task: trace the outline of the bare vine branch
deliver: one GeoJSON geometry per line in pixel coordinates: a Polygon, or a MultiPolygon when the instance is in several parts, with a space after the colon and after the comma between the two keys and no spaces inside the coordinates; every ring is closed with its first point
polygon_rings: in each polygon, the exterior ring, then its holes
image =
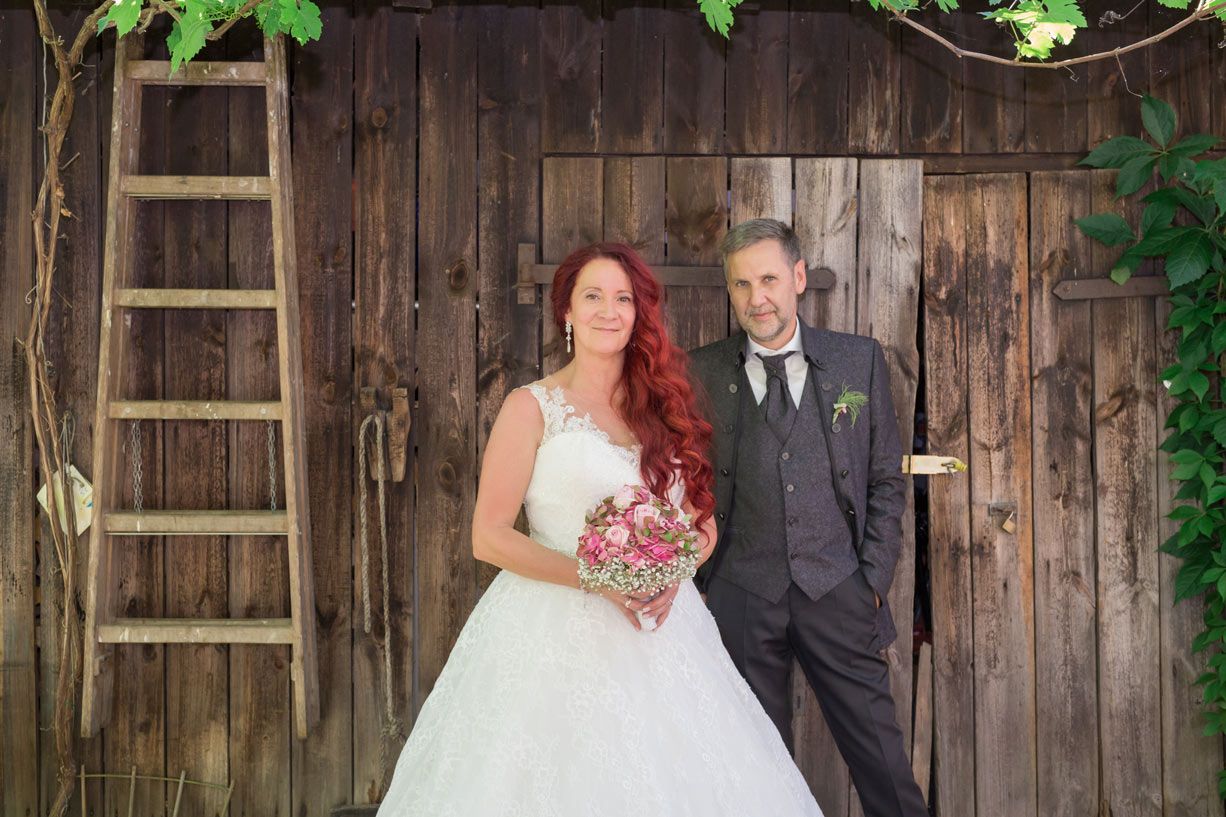
{"type": "Polygon", "coordinates": [[[889,0],[879,0],[897,20],[940,44],[959,58],[973,59],[1012,68],[1056,70],[1086,63],[1113,58],[1118,59],[1121,55],[1147,47],[1169,37],[1190,25],[1214,15],[1226,1],[1222,0],[1205,5],[1185,18],[1160,32],[1137,42],[1117,48],[1084,56],[1051,62],[1027,62],[964,49],[927,27],[911,18],[889,0]]]}

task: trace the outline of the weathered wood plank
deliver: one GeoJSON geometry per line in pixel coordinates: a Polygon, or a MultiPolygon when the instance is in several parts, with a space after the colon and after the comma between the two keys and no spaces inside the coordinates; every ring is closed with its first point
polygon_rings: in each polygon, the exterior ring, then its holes
{"type": "Polygon", "coordinates": [[[353,28],[349,8],[324,6],[322,39],[289,52],[293,114],[293,185],[298,194],[294,211],[304,382],[305,434],[311,480],[308,485],[313,564],[320,719],[305,740],[291,741],[292,813],[323,816],[332,807],[350,802],[354,787],[352,766],[334,759],[353,757],[352,660],[351,500],[352,472],[352,340],[351,317],[353,260],[351,254],[353,227],[349,203],[352,192],[352,137],[348,114],[338,120],[336,111],[349,111],[353,103],[353,28]]]}
{"type": "MultiPolygon", "coordinates": [[[[1033,153],[1079,151],[1087,150],[1087,74],[1070,74],[1059,71],[1032,71],[1025,71],[1024,105],[1025,109],[1025,150],[1033,153]]],[[[1085,43],[1079,36],[1075,39],[1073,48],[1060,52],[1069,56],[1085,51],[1085,43]]]]}
{"type": "MultiPolygon", "coordinates": [[[[542,260],[548,264],[559,264],[570,252],[579,247],[600,240],[603,234],[603,160],[596,158],[555,158],[544,160],[542,174],[542,260]]],[[[551,286],[543,286],[541,292],[541,376],[547,375],[571,360],[554,322],[550,299],[551,286]]]]}
{"type": "Polygon", "coordinates": [[[1034,266],[1029,285],[1033,430],[1033,479],[1035,571],[1036,696],[1038,764],[1038,810],[1040,814],[1094,814],[1098,807],[1098,690],[1087,680],[1096,676],[1096,631],[1093,469],[1092,464],[1092,347],[1090,303],[1060,301],[1052,291],[1058,281],[1095,274],[1088,240],[1072,222],[1090,211],[1089,173],[1071,172],[1032,174],[1030,193],[1030,257],[1034,266]]]}
{"type": "Polygon", "coordinates": [[[469,538],[477,469],[474,424],[476,353],[475,343],[456,343],[454,339],[475,337],[477,199],[454,191],[475,189],[477,168],[477,27],[480,21],[475,6],[449,6],[436,9],[420,21],[420,150],[431,159],[421,164],[419,188],[421,223],[433,225],[419,241],[419,359],[430,362],[419,368],[420,416],[431,418],[422,425],[419,447],[417,599],[418,703],[430,692],[475,601],[477,575],[469,538]]]}
{"type": "MultiPolygon", "coordinates": [[[[934,752],[936,813],[942,816],[975,817],[975,766],[974,649],[972,611],[970,478],[929,480],[929,548],[930,594],[933,622],[934,698],[934,752]]],[[[958,457],[971,466],[968,407],[968,278],[977,272],[968,268],[967,233],[971,178],[955,176],[929,176],[925,181],[923,220],[924,238],[924,308],[926,381],[931,385],[926,390],[928,450],[958,457]]]]}
{"type": "MultiPolygon", "coordinates": [[[[1213,125],[1212,96],[1215,46],[1221,39],[1220,25],[1192,25],[1146,49],[1149,65],[1149,93],[1169,103],[1174,109],[1177,120],[1177,138],[1195,133],[1209,133],[1213,125]]],[[[1165,8],[1158,4],[1147,5],[1150,31],[1156,33],[1182,20],[1187,14],[1186,10],[1165,8]]],[[[1133,102],[1139,108],[1139,99],[1133,102]]]]}
{"type": "Polygon", "coordinates": [[[601,92],[601,39],[600,0],[579,0],[573,3],[545,5],[539,13],[542,86],[549,91],[541,96],[541,147],[544,152],[594,153],[600,144],[601,92]]]}
{"type": "MultiPolygon", "coordinates": [[[[1155,304],[1148,298],[1093,302],[1093,395],[1096,489],[1099,737],[1101,749],[1101,796],[1110,814],[1153,815],[1162,813],[1162,789],[1158,542],[1156,481],[1155,304]]],[[[1090,212],[1117,211],[1136,222],[1135,208],[1113,200],[1114,171],[1092,173],[1090,212]]],[[[1101,269],[1115,259],[1115,251],[1093,243],[1090,262],[1101,269]]]]}
{"type": "MultiPolygon", "coordinates": [[[[799,314],[812,325],[843,332],[855,332],[856,322],[858,162],[850,158],[795,159],[796,198],[794,224],[806,262],[811,266],[826,266],[835,272],[836,287],[824,292],[806,292],[800,301],[799,314]]],[[[797,762],[826,815],[846,815],[850,807],[851,790],[849,774],[819,707],[815,694],[801,672],[794,670],[793,701],[796,712],[793,721],[797,762]]]]}
{"type": "Polygon", "coordinates": [[[606,0],[603,6],[602,38],[605,68],[602,73],[600,113],[600,151],[607,153],[660,153],[663,137],[663,87],[665,23],[664,0],[606,0]]]}
{"type": "Polygon", "coordinates": [[[848,150],[853,153],[872,154],[895,154],[899,148],[900,116],[899,95],[901,63],[899,28],[883,10],[874,10],[866,4],[856,3],[851,6],[849,41],[849,99],[848,150]]]}
{"type": "MultiPolygon", "coordinates": [[[[234,788],[230,809],[237,814],[289,814],[291,799],[291,760],[289,648],[260,644],[229,647],[229,748],[234,788]]],[[[289,616],[289,568],[285,537],[231,536],[229,543],[229,616],[235,619],[268,619],[289,616]]],[[[228,313],[226,333],[227,392],[234,398],[276,400],[279,396],[275,314],[243,310],[228,313]]],[[[272,289],[274,281],[270,207],[263,202],[232,202],[227,208],[229,289],[272,289]]],[[[270,508],[271,497],[267,423],[228,423],[229,508],[270,508]]],[[[229,92],[227,137],[230,171],[247,176],[269,172],[265,96],[262,89],[234,89],[229,92]]],[[[256,27],[239,27],[225,38],[228,59],[262,59],[263,40],[256,27]]],[[[284,508],[284,477],[278,464],[273,473],[278,510],[284,508]]],[[[280,427],[273,426],[274,441],[284,440],[280,427]]],[[[275,461],[281,463],[279,444],[275,461]]],[[[162,540],[173,548],[173,540],[162,540]]]]}
{"type": "MultiPolygon", "coordinates": [[[[902,107],[900,149],[904,152],[960,153],[962,149],[963,104],[960,60],[946,48],[920,33],[905,27],[900,33],[901,69],[899,103],[902,107]]],[[[918,12],[918,21],[936,30],[953,26],[956,30],[962,28],[962,22],[932,6],[918,12]]]]}
{"type": "Polygon", "coordinates": [[[847,43],[851,25],[848,0],[795,0],[790,7],[788,45],[788,123],[786,151],[791,154],[822,153],[840,154],[847,151],[848,127],[849,64],[847,43]]]}
{"type": "MultiPolygon", "coordinates": [[[[1013,68],[991,65],[977,60],[966,60],[962,67],[963,99],[963,119],[968,125],[963,134],[963,151],[970,153],[1010,153],[1025,150],[1024,72],[1013,68]]],[[[990,21],[977,19],[969,15],[960,34],[978,45],[980,49],[1009,59],[1015,52],[1012,38],[990,21]]]]}
{"type": "Polygon", "coordinates": [[[826,267],[835,274],[835,287],[822,292],[806,292],[801,299],[799,313],[811,325],[846,332],[854,331],[856,324],[856,256],[858,217],[858,162],[852,158],[804,159],[794,161],[796,206],[793,225],[800,239],[802,252],[809,267],[826,267]]]}
{"type": "MultiPolygon", "coordinates": [[[[355,23],[355,187],[357,192],[355,219],[354,395],[366,387],[376,388],[379,405],[390,410],[394,387],[414,388],[416,337],[413,331],[416,278],[416,225],[414,209],[404,204],[417,186],[417,33],[420,16],[373,2],[362,2],[355,23]]],[[[382,800],[413,716],[414,530],[414,448],[410,441],[406,455],[406,478],[400,482],[385,481],[388,542],[389,622],[383,619],[384,601],[375,460],[367,460],[367,539],[369,574],[364,573],[359,524],[353,529],[354,615],[353,685],[365,693],[354,696],[353,729],[353,803],[373,803],[382,800]],[[364,628],[363,587],[368,578],[372,625],[370,634],[364,628]],[[391,659],[390,691],[387,677],[387,658],[391,659]],[[390,719],[386,708],[389,695],[393,705],[390,719]]],[[[358,454],[356,435],[366,415],[360,409],[353,418],[355,462],[358,454]]],[[[360,486],[354,482],[355,518],[360,519],[360,486]]]]}
{"type": "MultiPolygon", "coordinates": [[[[1138,91],[1147,74],[1147,49],[1123,55],[1118,59],[1101,60],[1081,66],[1085,76],[1084,92],[1087,98],[1087,128],[1086,147],[1092,148],[1108,138],[1124,134],[1141,135],[1140,100],[1128,91],[1138,91]]],[[[1147,33],[1146,7],[1136,8],[1122,20],[1105,27],[1093,25],[1107,10],[1123,14],[1130,10],[1117,8],[1113,0],[1094,0],[1084,9],[1091,28],[1077,34],[1077,39],[1087,51],[1104,51],[1143,39],[1147,33]]]]}
{"type": "Polygon", "coordinates": [[[1029,319],[1025,176],[1008,175],[972,177],[967,215],[968,376],[971,446],[970,452],[972,572],[974,576],[975,786],[978,814],[1036,815],[1036,786],[1033,555],[1031,496],[1031,417],[1029,400],[1017,398],[1029,392],[1029,319]],[[1011,534],[1001,526],[1012,512],[1015,529],[1011,534]]]}
{"type": "Polygon", "coordinates": [[[919,786],[925,802],[929,802],[931,773],[933,731],[932,688],[933,677],[932,646],[925,641],[920,648],[917,664],[917,676],[915,688],[914,731],[911,754],[912,762],[912,772],[919,786]]]}
{"type": "MultiPolygon", "coordinates": [[[[881,343],[890,375],[891,390],[903,452],[912,452],[919,364],[916,336],[921,272],[923,194],[921,161],[915,160],[868,160],[860,163],[859,256],[857,260],[856,334],[872,337],[881,343]]],[[[910,479],[906,483],[900,552],[889,597],[899,639],[886,650],[897,720],[908,748],[911,742],[913,640],[911,635],[915,586],[915,535],[914,496],[910,479]]]]}
{"type": "MultiPolygon", "coordinates": [[[[221,781],[229,777],[228,692],[228,649],[211,645],[176,644],[166,647],[167,769],[186,771],[193,780],[221,781]]],[[[225,509],[229,492],[225,422],[166,421],[163,471],[165,507],[175,509],[225,509]]],[[[226,399],[226,314],[210,309],[168,312],[164,325],[165,392],[174,399],[208,401],[226,399]]],[[[227,285],[227,210],[224,201],[167,201],[164,226],[165,285],[174,288],[221,288],[227,285]]],[[[211,126],[216,111],[227,109],[229,90],[215,86],[167,89],[165,156],[167,174],[224,174],[228,172],[226,129],[211,126]]],[[[173,569],[166,571],[166,616],[180,618],[218,619],[229,614],[227,540],[221,536],[181,536],[174,544],[173,569]]],[[[203,802],[187,800],[182,805],[185,815],[206,814],[203,802]]],[[[222,44],[214,44],[200,54],[206,59],[224,56],[222,44]]]]}
{"type": "Polygon", "coordinates": [[[665,0],[665,33],[663,150],[669,153],[713,154],[722,152],[724,144],[725,84],[726,40],[710,30],[691,0],[665,0]]]}
{"type": "MultiPolygon", "coordinates": [[[[0,208],[0,279],[7,296],[0,300],[0,335],[4,342],[5,359],[0,371],[0,513],[0,584],[4,589],[0,594],[0,718],[5,736],[0,745],[0,809],[6,814],[39,815],[39,695],[35,624],[35,568],[34,441],[29,416],[27,372],[23,349],[17,339],[25,337],[30,312],[20,296],[33,285],[34,252],[29,217],[34,205],[35,68],[36,36],[33,16],[25,6],[0,9],[0,107],[0,208]]],[[[51,598],[46,594],[44,615],[49,615],[51,598]]],[[[45,751],[44,762],[54,756],[45,751]]]]}
{"type": "MultiPolygon", "coordinates": [[[[668,252],[670,263],[721,264],[717,245],[727,229],[727,160],[722,157],[672,157],[667,162],[667,214],[664,222],[669,237],[668,252]]],[[[728,331],[728,302],[726,288],[672,286],[667,291],[667,318],[672,339],[684,349],[693,349],[726,336],[728,331]]]]}
{"type": "Polygon", "coordinates": [[[788,37],[789,17],[786,0],[761,0],[755,12],[737,14],[734,35],[728,41],[726,63],[725,126],[728,152],[738,154],[777,154],[786,151],[787,127],[788,37]]]}
{"type": "Polygon", "coordinates": [[[610,157],[603,160],[603,241],[628,243],[653,267],[665,264],[665,177],[666,161],[664,157],[648,157],[610,157]]]}

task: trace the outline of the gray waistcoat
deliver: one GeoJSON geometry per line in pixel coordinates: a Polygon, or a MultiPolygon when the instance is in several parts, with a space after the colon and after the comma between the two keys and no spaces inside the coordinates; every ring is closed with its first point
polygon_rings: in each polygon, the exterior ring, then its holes
{"type": "Polygon", "coordinates": [[[808,375],[793,427],[786,443],[781,443],[765,421],[762,405],[754,405],[750,387],[742,372],[741,385],[748,403],[745,407],[736,468],[736,483],[725,555],[715,575],[769,601],[778,603],[792,581],[811,599],[817,600],[857,570],[859,565],[850,531],[836,500],[832,478],[813,377],[808,375]]]}

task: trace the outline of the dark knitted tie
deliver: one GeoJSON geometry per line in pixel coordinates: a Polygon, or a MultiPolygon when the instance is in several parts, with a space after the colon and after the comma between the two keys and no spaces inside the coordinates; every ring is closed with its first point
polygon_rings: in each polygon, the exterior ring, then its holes
{"type": "Polygon", "coordinates": [[[771,355],[757,354],[764,366],[767,377],[766,391],[763,403],[767,422],[781,444],[788,439],[796,414],[796,408],[791,397],[786,370],[785,361],[793,352],[789,351],[781,354],[771,355]]]}

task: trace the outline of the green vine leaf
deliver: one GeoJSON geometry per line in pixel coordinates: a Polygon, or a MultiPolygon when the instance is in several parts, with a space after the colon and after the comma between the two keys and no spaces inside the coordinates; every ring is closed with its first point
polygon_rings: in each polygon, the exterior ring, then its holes
{"type": "Polygon", "coordinates": [[[1153,147],[1143,140],[1133,136],[1124,135],[1109,140],[1097,146],[1087,156],[1080,160],[1077,164],[1097,168],[1121,168],[1128,161],[1138,156],[1147,156],[1156,154],[1153,147]]]}
{"type": "Polygon", "coordinates": [[[1085,217],[1074,221],[1084,234],[1109,246],[1114,246],[1136,240],[1132,229],[1122,217],[1115,213],[1102,213],[1085,217]]]}
{"type": "Polygon", "coordinates": [[[1183,234],[1168,253],[1166,263],[1166,272],[1172,289],[1196,281],[1206,273],[1213,258],[1213,246],[1208,236],[1201,231],[1195,230],[1188,234],[1183,234]]]}
{"type": "Polygon", "coordinates": [[[1136,192],[1151,179],[1156,162],[1156,158],[1151,155],[1140,155],[1129,159],[1121,168],[1117,178],[1116,199],[1136,192]]]}
{"type": "Polygon", "coordinates": [[[699,0],[699,7],[711,29],[728,39],[728,33],[734,21],[732,10],[741,0],[699,0]]]}
{"type": "Polygon", "coordinates": [[[1176,120],[1174,112],[1170,105],[1149,95],[1145,95],[1142,100],[1141,112],[1143,125],[1151,137],[1161,146],[1165,148],[1173,137],[1174,133],[1176,120]]]}
{"type": "Polygon", "coordinates": [[[114,25],[118,36],[122,36],[130,32],[136,25],[139,19],[142,8],[142,0],[116,0],[98,23],[98,31],[99,35],[108,25],[114,25]]]}

